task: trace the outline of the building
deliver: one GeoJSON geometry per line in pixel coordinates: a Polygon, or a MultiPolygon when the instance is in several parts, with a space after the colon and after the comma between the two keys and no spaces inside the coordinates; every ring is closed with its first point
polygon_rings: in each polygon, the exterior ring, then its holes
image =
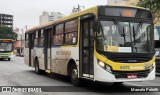
{"type": "Polygon", "coordinates": [[[119,5],[125,5],[125,0],[108,0],[107,3],[109,5],[117,4],[116,5],[118,4],[119,5]]]}
{"type": "Polygon", "coordinates": [[[143,1],[141,0],[125,0],[125,4],[128,5],[136,6],[138,2],[143,1]]]}
{"type": "Polygon", "coordinates": [[[114,4],[118,5],[116,4],[123,5],[131,5],[136,6],[138,2],[143,1],[141,0],[108,0],[107,3],[108,4],[114,4]]]}
{"type": "Polygon", "coordinates": [[[24,34],[23,29],[21,29],[17,28],[12,31],[14,32],[17,34],[17,38],[16,42],[15,40],[13,44],[14,48],[14,54],[18,55],[23,54],[24,44],[25,46],[24,41],[25,43],[25,38],[24,34]]]}
{"type": "Polygon", "coordinates": [[[43,14],[39,16],[39,24],[41,25],[46,23],[49,22],[49,13],[45,11],[42,13],[43,14]]]}
{"type": "Polygon", "coordinates": [[[107,4],[114,4],[127,5],[131,5],[136,6],[138,2],[142,1],[143,0],[108,0],[107,4]]]}
{"type": "Polygon", "coordinates": [[[13,15],[4,14],[0,14],[0,27],[3,26],[5,26],[13,28],[13,15]]]}
{"type": "Polygon", "coordinates": [[[39,24],[42,25],[51,21],[53,21],[60,18],[64,17],[65,16],[61,13],[57,12],[52,12],[50,13],[45,11],[42,13],[43,14],[39,16],[39,24]]]}

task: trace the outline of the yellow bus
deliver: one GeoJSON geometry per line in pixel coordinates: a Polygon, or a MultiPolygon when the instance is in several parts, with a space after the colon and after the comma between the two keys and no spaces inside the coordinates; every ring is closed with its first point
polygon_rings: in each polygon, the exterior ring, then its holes
{"type": "Polygon", "coordinates": [[[99,6],[93,7],[57,20],[40,26],[35,27],[26,31],[25,36],[25,63],[30,66],[35,67],[35,71],[39,74],[44,71],[50,73],[56,73],[64,75],[70,76],[71,81],[74,85],[78,85],[81,83],[81,79],[89,79],[95,81],[107,82],[111,82],[119,84],[128,81],[138,81],[153,80],[155,77],[155,64],[154,41],[154,28],[153,19],[151,11],[143,8],[131,6],[115,6],[108,5],[104,6],[99,6]]]}
{"type": "Polygon", "coordinates": [[[0,59],[8,59],[10,62],[11,58],[12,56],[13,58],[13,43],[11,39],[0,39],[0,59]]]}

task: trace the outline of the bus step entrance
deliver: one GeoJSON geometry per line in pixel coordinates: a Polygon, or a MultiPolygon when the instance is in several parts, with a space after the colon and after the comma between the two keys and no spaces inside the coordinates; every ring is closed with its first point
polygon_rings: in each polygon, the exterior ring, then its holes
{"type": "Polygon", "coordinates": [[[51,71],[49,70],[45,70],[46,73],[51,73],[51,71]]]}

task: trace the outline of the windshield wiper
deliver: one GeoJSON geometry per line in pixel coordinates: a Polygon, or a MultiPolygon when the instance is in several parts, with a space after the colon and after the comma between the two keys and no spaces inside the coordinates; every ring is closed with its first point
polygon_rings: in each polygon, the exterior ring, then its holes
{"type": "Polygon", "coordinates": [[[124,44],[126,41],[125,35],[126,37],[124,30],[125,32],[124,27],[121,26],[116,19],[113,19],[114,24],[117,26],[118,30],[118,31],[122,38],[123,36],[124,40],[124,44]]]}
{"type": "Polygon", "coordinates": [[[124,26],[123,29],[116,19],[113,19],[114,24],[117,25],[119,34],[123,37],[125,36],[124,30],[124,26]]]}
{"type": "Polygon", "coordinates": [[[136,41],[135,43],[136,37],[140,31],[139,32],[141,25],[142,27],[143,21],[140,21],[138,25],[137,26],[136,31],[134,25],[133,27],[133,38],[134,40],[133,41],[135,45],[136,41]]]}
{"type": "Polygon", "coordinates": [[[135,37],[137,35],[139,30],[140,30],[140,26],[144,25],[143,24],[143,20],[142,22],[141,20],[137,26],[136,30],[135,31],[135,37]]]}
{"type": "Polygon", "coordinates": [[[134,26],[133,27],[133,41],[135,45],[136,41],[135,43],[136,38],[136,34],[134,26]]]}

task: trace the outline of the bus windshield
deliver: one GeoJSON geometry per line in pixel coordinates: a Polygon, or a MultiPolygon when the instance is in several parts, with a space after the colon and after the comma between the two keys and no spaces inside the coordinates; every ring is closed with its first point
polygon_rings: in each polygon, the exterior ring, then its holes
{"type": "Polygon", "coordinates": [[[0,51],[12,51],[12,43],[0,43],[0,51]]]}
{"type": "Polygon", "coordinates": [[[102,51],[108,51],[108,50],[103,48],[105,47],[112,46],[112,48],[118,48],[116,49],[109,50],[111,52],[127,52],[144,53],[151,52],[151,47],[150,49],[151,43],[151,23],[146,23],[141,21],[139,22],[126,22],[118,21],[114,19],[113,21],[100,21],[100,27],[101,27],[99,32],[97,32],[97,49],[101,50],[102,51]]]}

